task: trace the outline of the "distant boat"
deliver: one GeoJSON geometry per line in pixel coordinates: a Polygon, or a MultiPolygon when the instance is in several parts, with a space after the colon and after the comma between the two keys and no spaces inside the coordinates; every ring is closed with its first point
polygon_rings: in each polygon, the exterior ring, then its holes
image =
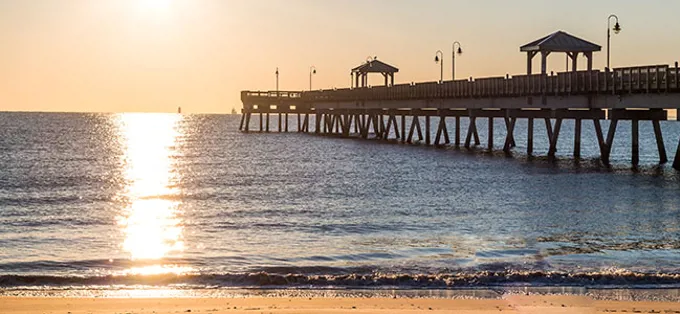
{"type": "Polygon", "coordinates": [[[178,106],[177,113],[180,114],[182,113],[181,105],[179,108],[178,106]]]}
{"type": "Polygon", "coordinates": [[[236,109],[232,108],[231,113],[232,115],[236,115],[237,113],[236,109]]]}

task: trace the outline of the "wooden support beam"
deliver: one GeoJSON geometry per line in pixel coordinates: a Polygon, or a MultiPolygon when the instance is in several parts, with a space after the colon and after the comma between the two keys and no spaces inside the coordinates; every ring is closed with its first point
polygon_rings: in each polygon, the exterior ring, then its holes
{"type": "Polygon", "coordinates": [[[442,116],[441,118],[442,124],[443,122],[442,128],[443,126],[443,133],[445,144],[450,144],[450,140],[447,127],[446,120],[446,116],[442,116]]]}
{"type": "Polygon", "coordinates": [[[355,116],[354,114],[354,132],[355,134],[359,134],[360,124],[360,114],[356,114],[355,116]]]}
{"type": "Polygon", "coordinates": [[[297,131],[298,133],[302,131],[301,120],[301,115],[299,112],[297,115],[297,131]]]}
{"type": "Polygon", "coordinates": [[[288,113],[285,113],[285,130],[283,130],[287,133],[289,130],[289,124],[288,113]]]}
{"type": "Polygon", "coordinates": [[[631,160],[634,167],[637,167],[639,164],[639,120],[635,119],[631,121],[632,126],[631,129],[632,140],[631,151],[631,160]]]}
{"type": "Polygon", "coordinates": [[[324,134],[329,134],[333,132],[332,121],[333,123],[333,118],[332,114],[326,113],[324,116],[325,123],[324,124],[324,134]]]}
{"type": "Polygon", "coordinates": [[[383,131],[383,136],[382,136],[384,140],[388,140],[389,138],[390,132],[391,132],[393,117],[394,116],[390,115],[389,114],[386,128],[383,131]]]}
{"type": "Polygon", "coordinates": [[[458,148],[460,147],[460,116],[456,116],[455,119],[455,147],[458,148]]]}
{"type": "Polygon", "coordinates": [[[401,115],[401,142],[404,143],[406,142],[406,115],[401,115]]]}
{"type": "Polygon", "coordinates": [[[367,139],[368,137],[369,130],[371,125],[371,116],[369,115],[366,116],[362,115],[361,120],[362,118],[361,131],[361,136],[363,139],[367,139]]]}
{"type": "Polygon", "coordinates": [[[545,119],[546,128],[548,136],[548,141],[549,143],[552,142],[553,134],[552,122],[550,118],[545,118],[544,121],[545,119]]]}
{"type": "Polygon", "coordinates": [[[411,124],[408,135],[406,138],[406,142],[408,143],[412,143],[415,127],[418,117],[413,115],[411,124]]]}
{"type": "Polygon", "coordinates": [[[678,146],[676,152],[675,158],[674,159],[673,168],[679,171],[680,171],[680,141],[679,139],[678,146]]]}
{"type": "Polygon", "coordinates": [[[336,134],[340,134],[341,133],[340,129],[341,125],[341,116],[340,114],[336,114],[335,116],[334,114],[334,118],[335,132],[336,134]]]}
{"type": "Polygon", "coordinates": [[[282,131],[282,115],[280,112],[278,115],[278,132],[281,133],[282,131]]]}
{"type": "Polygon", "coordinates": [[[332,134],[334,131],[334,115],[329,113],[328,113],[324,115],[326,124],[326,126],[324,129],[324,133],[328,134],[332,134]]]}
{"type": "Polygon", "coordinates": [[[479,146],[481,143],[478,132],[476,124],[476,116],[472,124],[473,134],[476,146],[479,146]]]}
{"type": "Polygon", "coordinates": [[[529,118],[528,121],[528,128],[527,147],[527,155],[531,156],[533,153],[533,145],[534,125],[534,118],[529,118]]]}
{"type": "MultiPolygon", "coordinates": [[[[509,126],[511,122],[510,120],[511,118],[509,117],[510,113],[510,111],[508,110],[506,110],[506,115],[504,118],[505,123],[507,131],[509,131],[509,126]]],[[[516,143],[514,138],[514,134],[511,134],[510,141],[511,148],[512,147],[516,147],[516,143]]]]}
{"type": "Polygon", "coordinates": [[[659,120],[654,120],[652,121],[657,145],[660,162],[660,164],[665,164],[668,160],[662,133],[659,120]]]}
{"type": "Polygon", "coordinates": [[[308,133],[309,131],[309,114],[304,114],[303,123],[302,132],[304,133],[308,133]]]}
{"type": "Polygon", "coordinates": [[[472,116],[469,123],[468,130],[465,143],[464,145],[466,149],[470,149],[471,141],[473,136],[476,131],[476,117],[472,116]]]}
{"type": "Polygon", "coordinates": [[[249,130],[249,125],[251,117],[251,113],[249,112],[247,113],[246,114],[246,120],[244,128],[247,133],[249,130]]]}
{"type": "Polygon", "coordinates": [[[610,121],[612,122],[611,123],[608,132],[606,143],[606,150],[607,150],[605,158],[606,159],[602,161],[607,165],[609,165],[610,161],[610,157],[614,139],[618,122],[619,121],[615,119],[610,121]]]}
{"type": "Polygon", "coordinates": [[[379,119],[380,125],[380,134],[384,134],[385,133],[386,123],[385,125],[384,115],[381,114],[379,119]]]}
{"type": "Polygon", "coordinates": [[[580,119],[575,119],[575,126],[574,131],[575,129],[574,136],[575,136],[574,141],[574,153],[573,153],[575,158],[580,158],[581,156],[581,138],[582,120],[580,119]]]}
{"type": "Polygon", "coordinates": [[[423,141],[424,137],[423,138],[423,134],[419,120],[419,119],[417,116],[415,120],[416,126],[416,130],[418,135],[419,141],[423,141]]]}
{"type": "Polygon", "coordinates": [[[373,115],[373,121],[374,133],[377,139],[379,137],[381,133],[380,128],[379,115],[373,115]]]}
{"type": "Polygon", "coordinates": [[[441,117],[440,120],[437,126],[437,129],[435,137],[434,144],[435,146],[439,146],[440,145],[440,141],[442,130],[442,128],[441,117]]]}
{"type": "Polygon", "coordinates": [[[600,150],[600,157],[603,163],[607,164],[607,160],[605,160],[607,152],[607,145],[604,139],[600,121],[599,119],[593,119],[594,127],[596,132],[598,143],[600,150]]]}
{"type": "Polygon", "coordinates": [[[440,140],[443,135],[445,145],[446,144],[450,144],[450,140],[448,135],[448,131],[446,123],[446,117],[444,116],[440,116],[439,118],[439,122],[435,141],[435,145],[440,145],[440,140]]]}
{"type": "Polygon", "coordinates": [[[261,112],[259,115],[260,120],[259,118],[259,128],[260,126],[259,131],[262,132],[263,132],[263,115],[261,112]]]}
{"type": "Polygon", "coordinates": [[[493,135],[494,127],[493,123],[494,125],[493,117],[489,117],[488,120],[488,148],[489,152],[493,152],[494,134],[493,135]]]}
{"type": "Polygon", "coordinates": [[[321,126],[322,114],[321,114],[317,112],[315,115],[315,132],[316,134],[320,134],[321,132],[321,126]]]}
{"type": "Polygon", "coordinates": [[[659,109],[641,110],[633,110],[617,109],[609,110],[609,119],[614,120],[667,120],[668,118],[667,111],[659,109]]]}
{"type": "Polygon", "coordinates": [[[507,127],[507,133],[506,138],[503,149],[506,154],[509,154],[513,146],[514,138],[514,131],[517,118],[511,118],[507,127]]]}
{"type": "Polygon", "coordinates": [[[431,143],[430,134],[430,116],[426,116],[425,119],[425,137],[426,145],[428,145],[428,147],[431,143]]]}
{"type": "Polygon", "coordinates": [[[266,113],[266,119],[265,130],[266,132],[270,132],[270,114],[268,113],[266,113]]]}
{"type": "Polygon", "coordinates": [[[555,157],[557,150],[557,145],[560,131],[563,118],[557,118],[555,124],[554,129],[552,133],[549,151],[548,154],[549,157],[555,157]]]}
{"type": "Polygon", "coordinates": [[[239,128],[239,131],[242,131],[243,129],[245,118],[246,114],[242,114],[241,116],[239,128]]]}
{"type": "Polygon", "coordinates": [[[397,122],[396,115],[391,115],[390,117],[392,120],[392,125],[394,129],[395,137],[395,139],[399,139],[401,136],[399,129],[398,123],[397,122]]]}

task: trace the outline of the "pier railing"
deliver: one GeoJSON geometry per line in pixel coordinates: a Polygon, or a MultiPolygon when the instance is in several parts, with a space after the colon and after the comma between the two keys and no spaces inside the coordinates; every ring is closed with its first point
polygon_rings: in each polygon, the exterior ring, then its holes
{"type": "Polygon", "coordinates": [[[535,96],[549,95],[562,96],[592,94],[605,94],[620,95],[640,93],[657,93],[680,92],[680,72],[677,66],[659,65],[628,67],[602,71],[597,70],[530,75],[520,75],[500,77],[494,77],[438,82],[427,82],[375,87],[351,88],[297,92],[282,91],[278,92],[260,92],[246,91],[242,92],[242,100],[253,102],[272,98],[287,99],[295,98],[308,102],[329,102],[352,101],[464,98],[489,98],[535,96]]]}

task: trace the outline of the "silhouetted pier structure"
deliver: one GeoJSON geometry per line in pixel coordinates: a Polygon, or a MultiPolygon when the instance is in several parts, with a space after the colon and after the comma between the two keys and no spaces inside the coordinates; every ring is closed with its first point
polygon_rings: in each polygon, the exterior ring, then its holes
{"type": "MultiPolygon", "coordinates": [[[[515,145],[514,132],[517,119],[528,119],[527,154],[533,156],[534,123],[537,118],[545,122],[549,144],[548,157],[555,157],[563,120],[574,120],[575,132],[573,156],[578,159],[581,154],[581,132],[583,120],[592,120],[597,137],[602,163],[608,164],[619,121],[630,121],[632,125],[632,165],[637,166],[639,162],[639,121],[650,121],[653,126],[660,163],[668,162],[660,122],[668,118],[666,109],[680,109],[680,70],[677,62],[673,65],[651,65],[598,70],[592,69],[592,52],[601,50],[598,46],[563,32],[558,32],[521,47],[521,51],[528,53],[527,74],[437,82],[430,82],[366,87],[366,73],[357,70],[372,68],[370,60],[362,67],[355,67],[357,87],[341,89],[306,91],[242,91],[241,96],[243,106],[240,130],[247,132],[252,131],[250,123],[253,114],[259,114],[259,132],[269,132],[269,114],[279,114],[278,132],[288,132],[288,114],[297,114],[297,132],[388,140],[394,139],[406,144],[424,140],[426,145],[451,145],[468,148],[481,143],[475,121],[488,118],[488,149],[493,150],[494,119],[504,119],[506,135],[502,150],[509,154],[515,145]],[[547,55],[557,52],[565,52],[572,61],[572,72],[546,73],[547,55]],[[542,68],[540,74],[532,74],[531,63],[533,57],[541,54],[542,68]],[[587,70],[577,72],[577,58],[579,54],[585,55],[588,63],[587,70]],[[470,118],[465,137],[461,136],[461,117],[470,118]],[[434,138],[431,138],[431,117],[439,117],[434,138]],[[600,121],[607,118],[611,121],[607,134],[603,132],[600,121]],[[448,130],[452,120],[455,130],[452,144],[448,130]],[[310,115],[315,115],[314,126],[310,127],[310,115]]],[[[387,82],[399,70],[384,63],[375,66],[391,72],[381,71],[387,82]]],[[[680,140],[673,167],[680,171],[680,140]]]]}

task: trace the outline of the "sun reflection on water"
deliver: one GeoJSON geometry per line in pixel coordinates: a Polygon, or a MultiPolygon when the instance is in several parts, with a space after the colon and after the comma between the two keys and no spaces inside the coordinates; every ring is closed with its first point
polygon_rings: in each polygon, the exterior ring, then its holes
{"type": "MultiPolygon", "coordinates": [[[[132,260],[158,260],[179,254],[184,250],[182,218],[179,208],[180,203],[179,192],[175,185],[180,180],[179,173],[174,168],[172,157],[176,152],[177,141],[180,134],[178,125],[183,117],[179,115],[163,114],[154,115],[148,114],[124,114],[119,117],[120,134],[119,139],[126,150],[121,162],[125,170],[126,187],[120,195],[127,205],[120,215],[118,222],[122,229],[125,237],[122,247],[129,255],[132,260]]],[[[143,274],[177,273],[178,268],[161,265],[153,265],[129,269],[132,274],[143,274]]],[[[182,272],[188,269],[181,268],[182,272]]]]}

